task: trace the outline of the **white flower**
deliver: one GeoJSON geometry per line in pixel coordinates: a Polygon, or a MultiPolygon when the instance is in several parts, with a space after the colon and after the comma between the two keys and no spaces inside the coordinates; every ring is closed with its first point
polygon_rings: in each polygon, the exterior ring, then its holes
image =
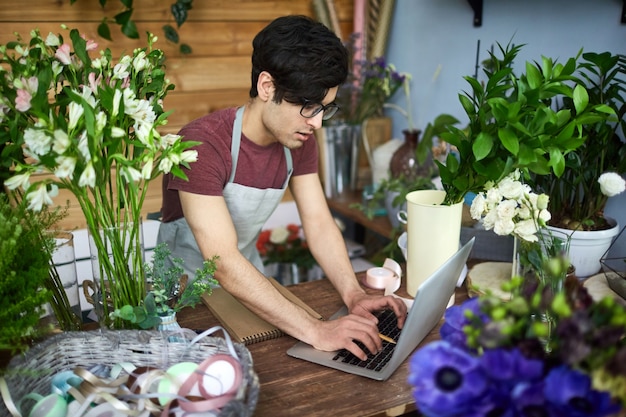
{"type": "Polygon", "coordinates": [[[172,161],[167,157],[161,160],[159,164],[159,170],[166,174],[170,172],[173,165],[172,161]]]}
{"type": "Polygon", "coordinates": [[[72,101],[69,105],[69,118],[68,129],[73,130],[77,125],[80,119],[84,112],[82,105],[76,102],[72,101]]]}
{"type": "Polygon", "coordinates": [[[470,210],[471,217],[475,220],[480,220],[484,212],[486,207],[485,202],[485,198],[483,194],[479,193],[473,198],[470,210]]]}
{"type": "Polygon", "coordinates": [[[28,209],[35,211],[41,211],[44,205],[52,205],[53,203],[51,196],[59,189],[54,187],[49,194],[46,184],[42,182],[37,187],[35,190],[31,190],[26,196],[28,203],[28,209]]]}
{"type": "Polygon", "coordinates": [[[290,232],[288,230],[285,226],[280,226],[275,228],[271,231],[271,233],[269,239],[271,243],[276,244],[284,244],[289,236],[290,232]]]}
{"type": "Polygon", "coordinates": [[[111,129],[111,136],[114,138],[120,138],[125,136],[126,135],[126,131],[120,127],[114,126],[111,129]]]}
{"type": "Polygon", "coordinates": [[[113,73],[112,77],[118,79],[123,80],[127,78],[130,74],[129,70],[130,64],[130,57],[124,56],[120,62],[120,63],[116,64],[113,69],[113,73]]]}
{"type": "Polygon", "coordinates": [[[612,197],[621,193],[625,191],[626,187],[626,182],[619,174],[612,172],[606,172],[601,175],[598,180],[600,187],[602,193],[608,197],[612,197]]]}
{"type": "Polygon", "coordinates": [[[81,187],[85,187],[86,186],[91,188],[95,187],[96,177],[95,171],[93,167],[91,160],[85,168],[80,177],[78,185],[81,187]]]}
{"type": "Polygon", "coordinates": [[[517,212],[518,205],[515,200],[503,200],[496,208],[496,212],[499,219],[503,221],[508,221],[513,222],[513,218],[516,216],[517,212]]]}
{"type": "Polygon", "coordinates": [[[151,177],[153,168],[154,160],[153,158],[147,158],[143,167],[142,168],[141,175],[143,179],[149,180],[151,177]]]}
{"type": "Polygon", "coordinates": [[[175,144],[181,139],[180,135],[171,134],[167,134],[161,137],[161,143],[162,149],[165,149],[175,144]]]}
{"type": "Polygon", "coordinates": [[[538,241],[538,237],[536,236],[537,230],[536,222],[531,219],[527,219],[529,220],[524,220],[516,223],[513,233],[517,236],[522,239],[530,242],[534,242],[538,241]]]}
{"type": "Polygon", "coordinates": [[[56,35],[51,32],[50,31],[45,41],[45,44],[48,46],[58,46],[60,45],[60,41],[57,35],[56,35]]]}
{"type": "Polygon", "coordinates": [[[38,129],[26,128],[24,134],[24,141],[29,150],[35,155],[39,156],[46,155],[50,150],[50,145],[53,139],[47,135],[45,131],[38,129]]]}
{"type": "Polygon", "coordinates": [[[113,117],[117,116],[119,112],[119,108],[122,98],[122,91],[118,89],[116,89],[114,93],[113,102],[112,115],[113,117]]]}
{"type": "Polygon", "coordinates": [[[180,155],[180,162],[184,162],[189,163],[198,161],[197,160],[197,151],[195,150],[185,150],[187,151],[183,151],[180,155]]]}
{"type": "Polygon", "coordinates": [[[15,175],[8,179],[4,183],[8,189],[13,190],[19,188],[26,190],[30,187],[30,173],[28,172],[24,174],[19,174],[15,175]]]}
{"type": "Polygon", "coordinates": [[[498,184],[498,188],[502,196],[506,199],[517,199],[521,198],[524,194],[524,188],[522,183],[518,181],[514,181],[511,177],[506,177],[498,184]]]}
{"type": "Polygon", "coordinates": [[[89,148],[88,137],[86,131],[82,131],[78,141],[78,145],[77,146],[80,153],[85,160],[85,161],[89,161],[93,158],[91,158],[91,154],[89,148]]]}
{"type": "Polygon", "coordinates": [[[60,155],[64,153],[70,145],[70,140],[66,132],[60,129],[56,129],[54,132],[54,138],[52,147],[53,151],[60,155]]]}
{"type": "Polygon", "coordinates": [[[145,51],[141,51],[134,57],[133,62],[133,67],[136,72],[143,71],[141,70],[145,69],[148,63],[145,51]]]}
{"type": "Polygon", "coordinates": [[[137,182],[141,180],[142,176],[141,172],[136,169],[132,167],[124,166],[122,169],[122,174],[127,181],[130,182],[137,182]]]}
{"type": "Polygon", "coordinates": [[[58,178],[69,178],[70,180],[73,178],[76,162],[76,158],[72,157],[59,156],[55,160],[58,164],[54,172],[58,178]]]}
{"type": "Polygon", "coordinates": [[[537,199],[537,208],[541,210],[544,210],[548,208],[549,200],[549,196],[548,196],[545,194],[540,194],[537,199]]]}

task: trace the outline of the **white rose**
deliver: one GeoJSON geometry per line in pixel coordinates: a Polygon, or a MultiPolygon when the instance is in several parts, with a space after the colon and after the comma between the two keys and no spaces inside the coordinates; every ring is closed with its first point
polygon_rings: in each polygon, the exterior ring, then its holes
{"type": "Polygon", "coordinates": [[[476,195],[472,202],[472,204],[470,210],[471,217],[476,220],[480,220],[482,216],[485,209],[485,200],[484,196],[481,192],[480,194],[476,195]]]}
{"type": "Polygon", "coordinates": [[[269,240],[274,244],[284,244],[289,236],[289,232],[286,227],[282,226],[281,226],[274,228],[271,232],[269,240]]]}
{"type": "Polygon", "coordinates": [[[518,199],[524,195],[524,188],[522,183],[518,181],[515,181],[510,178],[506,177],[498,184],[498,188],[502,196],[507,199],[518,199]]]}
{"type": "Polygon", "coordinates": [[[611,172],[606,172],[599,177],[598,182],[600,185],[601,192],[605,195],[609,197],[615,196],[625,191],[626,187],[626,182],[619,174],[611,172]]]}
{"type": "Polygon", "coordinates": [[[539,241],[536,235],[537,229],[536,225],[534,221],[529,219],[530,220],[524,220],[516,224],[514,232],[516,236],[522,239],[527,241],[534,242],[539,241]]]}
{"type": "Polygon", "coordinates": [[[513,222],[513,219],[517,213],[517,202],[513,200],[504,200],[497,206],[496,211],[499,219],[503,221],[508,221],[513,222]]]}

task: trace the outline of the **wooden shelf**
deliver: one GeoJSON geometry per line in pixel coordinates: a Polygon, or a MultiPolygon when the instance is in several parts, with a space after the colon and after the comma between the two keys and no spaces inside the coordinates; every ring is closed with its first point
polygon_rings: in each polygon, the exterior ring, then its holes
{"type": "Polygon", "coordinates": [[[339,196],[327,199],[328,204],[330,209],[335,212],[346,217],[351,220],[374,232],[391,239],[392,237],[392,226],[387,216],[377,216],[371,219],[370,219],[359,209],[352,207],[353,204],[362,203],[362,194],[358,191],[348,191],[339,196]]]}

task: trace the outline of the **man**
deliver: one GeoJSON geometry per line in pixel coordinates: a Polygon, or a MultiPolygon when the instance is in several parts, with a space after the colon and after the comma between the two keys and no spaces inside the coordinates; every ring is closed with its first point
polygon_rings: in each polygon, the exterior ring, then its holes
{"type": "Polygon", "coordinates": [[[389,308],[395,311],[402,327],[406,313],[406,306],[395,298],[367,295],[359,285],[351,266],[343,238],[329,211],[317,171],[318,163],[317,146],[313,132],[335,113],[338,107],[334,102],[339,85],[346,80],[348,68],[347,51],[339,39],[323,25],[303,16],[286,16],[274,20],[255,37],[253,44],[251,97],[246,106],[218,111],[191,122],[180,131],[186,140],[198,141],[198,160],[186,171],[189,181],[166,176],[163,183],[163,219],[158,240],[168,243],[173,256],[183,258],[189,272],[201,266],[202,260],[219,256],[215,277],[221,286],[259,316],[291,335],[322,350],[346,349],[365,360],[366,355],[354,342],[360,340],[372,353],[382,349],[373,311],[389,308]],[[338,320],[319,321],[283,297],[263,275],[263,265],[256,248],[256,240],[265,222],[280,202],[288,183],[296,203],[310,251],[349,308],[350,314],[338,320]]]}

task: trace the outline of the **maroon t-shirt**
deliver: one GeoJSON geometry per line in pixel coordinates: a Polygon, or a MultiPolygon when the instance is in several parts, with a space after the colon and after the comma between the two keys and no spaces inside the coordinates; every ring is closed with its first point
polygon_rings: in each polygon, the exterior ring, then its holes
{"type": "MultiPolygon", "coordinates": [[[[193,148],[198,151],[198,160],[190,164],[190,169],[182,168],[189,181],[174,177],[170,174],[164,175],[162,186],[163,201],[161,210],[163,222],[169,222],[184,217],[177,190],[203,195],[222,196],[224,188],[230,177],[232,164],[231,147],[233,124],[237,108],[229,108],[206,115],[191,122],[182,128],[179,134],[183,136],[183,140],[202,142],[193,148]]],[[[242,134],[237,167],[234,182],[243,185],[262,189],[282,187],[287,175],[287,169],[283,146],[277,142],[267,146],[258,146],[242,134]]],[[[313,137],[301,147],[291,151],[293,163],[293,176],[316,173],[318,169],[318,151],[316,139],[313,137]]]]}

